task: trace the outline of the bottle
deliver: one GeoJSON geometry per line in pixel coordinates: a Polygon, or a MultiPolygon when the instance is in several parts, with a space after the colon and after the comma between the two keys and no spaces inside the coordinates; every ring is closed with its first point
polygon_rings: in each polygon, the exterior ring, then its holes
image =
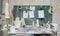
{"type": "Polygon", "coordinates": [[[16,17],[16,20],[14,21],[15,25],[16,28],[20,28],[20,22],[19,17],[16,17]]]}
{"type": "Polygon", "coordinates": [[[32,24],[33,28],[35,26],[34,22],[33,20],[32,24]]]}
{"type": "Polygon", "coordinates": [[[47,26],[47,31],[51,31],[49,22],[48,20],[47,24],[46,28],[47,26]]]}
{"type": "Polygon", "coordinates": [[[37,21],[36,26],[37,27],[39,27],[39,20],[37,18],[36,23],[37,21]]]}
{"type": "Polygon", "coordinates": [[[21,18],[20,22],[21,20],[21,25],[20,23],[21,27],[25,27],[26,26],[24,18],[21,18]]]}
{"type": "Polygon", "coordinates": [[[10,15],[8,11],[9,4],[7,2],[5,5],[5,18],[10,18],[10,15]]]}

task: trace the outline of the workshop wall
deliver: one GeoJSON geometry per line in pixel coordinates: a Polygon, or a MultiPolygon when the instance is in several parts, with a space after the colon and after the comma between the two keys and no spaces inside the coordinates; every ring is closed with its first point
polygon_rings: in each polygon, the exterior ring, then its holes
{"type": "MultiPolygon", "coordinates": [[[[19,1],[15,0],[9,0],[9,8],[10,15],[14,5],[50,5],[50,0],[17,0],[19,1]]],[[[5,3],[8,2],[8,0],[4,0],[3,3],[3,11],[4,9],[3,14],[5,11],[5,3]]],[[[12,16],[13,15],[11,15],[11,16],[12,16]]]]}
{"type": "MultiPolygon", "coordinates": [[[[51,0],[51,2],[52,2],[55,8],[55,10],[52,18],[53,18],[53,21],[52,21],[53,23],[57,23],[59,28],[60,27],[60,20],[59,19],[60,19],[60,8],[58,7],[57,9],[57,4],[59,3],[60,0],[51,0]],[[59,9],[58,8],[59,8],[59,9]]],[[[22,5],[22,2],[23,4],[29,4],[27,3],[28,2],[28,0],[18,0],[18,1],[17,0],[9,0],[9,12],[11,12],[12,8],[13,8],[13,5],[17,4],[17,5],[22,5]],[[23,1],[25,1],[25,3],[23,3],[23,1]],[[17,2],[16,1],[17,1],[17,2]],[[16,3],[15,3],[16,2],[16,3]]],[[[40,5],[41,1],[40,0],[36,0],[36,2],[34,2],[35,0],[30,0],[30,1],[32,4],[40,5]],[[37,3],[39,3],[37,4],[37,3]],[[33,3],[34,2],[34,3],[33,3]]],[[[7,0],[5,0],[3,1],[3,13],[5,8],[5,4],[7,2],[7,0]]],[[[46,1],[45,3],[49,4],[49,1],[48,0],[42,0],[42,1],[46,1]]],[[[58,29],[60,31],[60,29],[58,29]]],[[[30,3],[29,3],[30,4],[30,3]]]]}
{"type": "MultiPolygon", "coordinates": [[[[24,5],[24,4],[28,4],[28,5],[32,3],[33,5],[41,5],[41,4],[50,5],[50,0],[33,0],[33,1],[32,0],[29,1],[29,0],[27,0],[25,1],[25,0],[18,0],[18,1],[17,0],[9,0],[9,12],[11,12],[12,9],[14,5],[24,5]],[[41,3],[43,1],[43,3],[41,3]],[[26,2],[24,3],[24,2],[26,2]],[[33,2],[35,2],[33,3],[33,2]],[[17,1],[17,2],[16,1],[17,1]],[[24,1],[24,2],[23,1],[24,1]],[[30,2],[30,3],[29,3],[30,2]]],[[[57,16],[59,13],[57,12],[57,10],[55,10],[53,15],[53,23],[57,23],[57,24],[60,24],[58,21],[56,21],[57,19],[60,20],[58,19],[59,17],[57,16]]],[[[7,0],[5,0],[3,1],[3,10],[2,11],[3,11],[3,14],[5,12],[5,4],[7,2],[7,0]]],[[[53,0],[51,1],[53,4],[56,7],[57,0],[53,0]],[[53,2],[54,1],[54,2],[53,2]]],[[[57,9],[55,8],[55,9],[57,9]]]]}

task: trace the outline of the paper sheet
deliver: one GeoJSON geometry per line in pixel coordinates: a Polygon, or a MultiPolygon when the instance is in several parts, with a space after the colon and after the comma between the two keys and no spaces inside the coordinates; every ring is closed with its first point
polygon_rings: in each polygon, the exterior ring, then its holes
{"type": "Polygon", "coordinates": [[[23,18],[28,18],[28,12],[24,11],[23,12],[23,18]]]}
{"type": "Polygon", "coordinates": [[[44,10],[39,10],[38,13],[38,18],[44,18],[44,10]]]}
{"type": "Polygon", "coordinates": [[[30,10],[34,10],[33,11],[35,10],[35,6],[30,6],[30,10]]]}
{"type": "Polygon", "coordinates": [[[34,18],[34,11],[29,11],[29,18],[34,18]]]}

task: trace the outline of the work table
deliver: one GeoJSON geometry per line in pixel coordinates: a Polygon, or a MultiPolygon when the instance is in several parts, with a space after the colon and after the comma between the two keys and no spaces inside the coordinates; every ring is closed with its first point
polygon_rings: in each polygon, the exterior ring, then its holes
{"type": "Polygon", "coordinates": [[[51,34],[52,35],[53,34],[51,30],[52,29],[47,29],[43,27],[28,27],[30,28],[27,27],[25,28],[16,28],[15,32],[10,32],[12,31],[7,32],[11,35],[9,36],[13,35],[14,35],[14,36],[18,34],[19,35],[27,35],[38,34],[51,34]]]}

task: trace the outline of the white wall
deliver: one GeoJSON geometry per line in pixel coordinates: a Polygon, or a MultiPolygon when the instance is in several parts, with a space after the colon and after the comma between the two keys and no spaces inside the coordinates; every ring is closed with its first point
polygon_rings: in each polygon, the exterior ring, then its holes
{"type": "MultiPolygon", "coordinates": [[[[11,11],[14,5],[50,5],[50,0],[9,0],[9,12],[11,12],[11,11]]],[[[3,10],[5,9],[5,4],[8,0],[5,0],[3,1],[3,10]]],[[[3,11],[3,12],[5,12],[3,11]]]]}
{"type": "Polygon", "coordinates": [[[58,27],[58,32],[59,30],[58,36],[60,36],[60,0],[57,0],[57,15],[58,13],[57,17],[58,27]]]}
{"type": "Polygon", "coordinates": [[[9,3],[10,9],[9,9],[11,13],[11,9],[12,9],[14,5],[50,5],[50,0],[9,0],[9,3]]]}
{"type": "MultiPolygon", "coordinates": [[[[50,0],[10,0],[8,1],[12,2],[13,5],[49,5],[50,3],[49,4],[50,0]],[[48,1],[48,2],[47,3],[47,1],[48,1]]],[[[10,2],[10,4],[11,4],[11,3],[10,2]]]]}

